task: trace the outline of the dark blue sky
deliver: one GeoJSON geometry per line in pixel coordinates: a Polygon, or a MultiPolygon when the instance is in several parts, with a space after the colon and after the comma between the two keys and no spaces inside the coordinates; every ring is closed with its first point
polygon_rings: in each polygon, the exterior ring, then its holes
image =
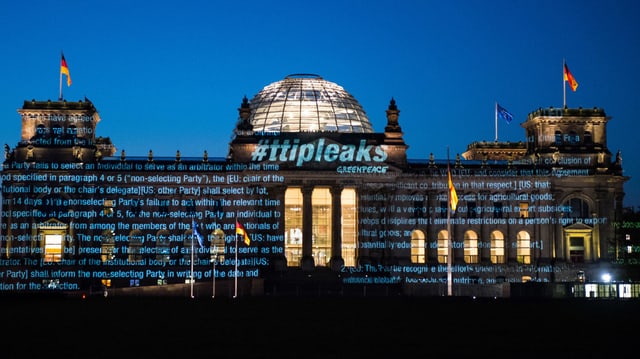
{"type": "Polygon", "coordinates": [[[603,108],[611,118],[608,127],[608,146],[611,152],[622,151],[625,175],[633,177],[626,185],[625,206],[640,206],[640,179],[637,99],[640,93],[640,1],[552,0],[505,1],[469,0],[447,1],[416,0],[232,1],[73,1],[5,1],[0,4],[0,67],[5,69],[0,94],[0,143],[15,146],[20,139],[20,118],[16,111],[25,100],[55,100],[59,97],[60,51],[64,51],[73,83],[62,88],[66,101],[91,100],[102,115],[96,135],[110,137],[120,152],[144,157],[151,148],[157,156],[174,156],[178,149],[183,156],[201,156],[206,149],[211,157],[225,156],[243,96],[251,98],[265,86],[293,73],[313,73],[342,86],[362,104],[377,132],[382,132],[386,123],[385,111],[392,96],[396,100],[410,159],[426,159],[430,153],[445,160],[448,146],[452,155],[464,152],[470,142],[495,139],[494,109],[496,101],[515,115],[512,123],[498,122],[498,138],[502,141],[525,141],[522,123],[536,108],[563,107],[562,63],[564,58],[580,86],[575,93],[566,88],[568,107],[603,108]]]}

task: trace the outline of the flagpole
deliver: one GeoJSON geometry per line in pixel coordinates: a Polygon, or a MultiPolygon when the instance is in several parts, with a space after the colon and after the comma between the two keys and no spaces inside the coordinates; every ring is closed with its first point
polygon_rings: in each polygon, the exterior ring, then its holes
{"type": "Polygon", "coordinates": [[[59,101],[61,101],[63,100],[62,85],[62,71],[60,71],[59,88],[59,101]]]}
{"type": "Polygon", "coordinates": [[[495,138],[495,142],[498,142],[498,126],[497,101],[495,103],[495,138]]]}
{"type": "Polygon", "coordinates": [[[191,246],[191,251],[190,272],[190,290],[191,298],[194,298],[193,285],[194,287],[193,281],[194,283],[194,277],[193,273],[194,269],[194,246],[195,228],[194,223],[195,225],[195,221],[192,221],[192,225],[191,246]]]}
{"type": "MultiPolygon", "coordinates": [[[[237,298],[237,293],[238,273],[238,236],[237,231],[236,229],[235,240],[235,261],[234,282],[234,294],[233,298],[237,298]]],[[[237,222],[236,225],[237,227],[237,222]]]]}
{"type": "Polygon", "coordinates": [[[563,74],[562,79],[563,79],[562,83],[563,89],[563,110],[566,106],[566,81],[565,76],[566,78],[565,69],[565,65],[566,63],[564,57],[563,59],[562,72],[563,74]]]}
{"type": "MultiPolygon", "coordinates": [[[[448,238],[447,273],[448,296],[452,296],[452,241],[453,237],[451,231],[451,225],[450,221],[451,217],[451,192],[449,188],[447,191],[448,195],[447,210],[447,228],[448,238]]],[[[449,154],[449,147],[447,147],[447,177],[450,173],[449,154]]],[[[447,189],[448,187],[448,176],[447,178],[447,189]]]]}

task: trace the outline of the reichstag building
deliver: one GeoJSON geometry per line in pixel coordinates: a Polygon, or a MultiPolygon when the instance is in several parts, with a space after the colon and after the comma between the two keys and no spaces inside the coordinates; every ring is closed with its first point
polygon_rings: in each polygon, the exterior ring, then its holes
{"type": "Polygon", "coordinates": [[[359,102],[340,85],[311,74],[294,74],[266,86],[252,98],[242,98],[228,152],[211,158],[205,151],[201,157],[155,157],[153,152],[131,155],[118,148],[97,126],[101,119],[92,101],[25,101],[18,111],[23,129],[15,146],[6,145],[2,173],[2,217],[0,237],[0,291],[77,291],[99,283],[112,290],[166,290],[196,286],[197,293],[219,290],[219,295],[256,295],[310,292],[331,295],[351,294],[462,295],[507,296],[512,283],[542,283],[560,295],[589,296],[639,296],[634,284],[592,284],[619,256],[614,222],[621,217],[625,183],[620,152],[611,152],[607,140],[608,116],[602,108],[540,108],[531,112],[521,125],[524,130],[522,142],[473,142],[450,159],[408,159],[399,107],[394,98],[389,101],[384,129],[375,131],[359,102]],[[453,211],[448,175],[458,198],[453,211]]]}

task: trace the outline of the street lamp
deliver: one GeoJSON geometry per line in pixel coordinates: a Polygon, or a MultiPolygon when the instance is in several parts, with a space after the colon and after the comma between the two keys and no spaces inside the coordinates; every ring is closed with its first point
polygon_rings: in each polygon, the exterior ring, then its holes
{"type": "Polygon", "coordinates": [[[224,261],[224,255],[220,253],[220,249],[214,246],[214,251],[215,253],[210,260],[212,264],[212,298],[215,298],[216,290],[216,274],[215,270],[216,264],[219,261],[224,261]]]}
{"type": "MultiPolygon", "coordinates": [[[[211,287],[214,289],[211,289],[211,298],[215,298],[216,296],[216,262],[218,259],[216,254],[214,254],[211,258],[211,263],[213,263],[213,267],[211,271],[211,282],[211,287]]],[[[215,247],[213,247],[213,251],[214,250],[218,249],[215,247]]]]}
{"type": "Polygon", "coordinates": [[[215,298],[216,290],[216,275],[215,268],[218,261],[224,261],[225,243],[224,236],[224,232],[220,229],[215,229],[213,236],[213,245],[211,248],[211,254],[210,261],[212,264],[212,298],[215,298]]]}

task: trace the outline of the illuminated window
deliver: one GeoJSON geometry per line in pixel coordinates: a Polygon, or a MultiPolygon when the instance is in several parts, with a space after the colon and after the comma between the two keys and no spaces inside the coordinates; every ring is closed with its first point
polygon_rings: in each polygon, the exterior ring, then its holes
{"type": "Polygon", "coordinates": [[[464,259],[465,263],[478,263],[478,238],[476,232],[469,230],[464,233],[464,259]]]}
{"type": "Polygon", "coordinates": [[[425,248],[425,237],[424,233],[420,230],[414,230],[411,234],[411,263],[415,263],[422,264],[426,263],[425,248]]]}
{"type": "Polygon", "coordinates": [[[528,202],[520,202],[519,205],[519,214],[520,218],[528,218],[529,216],[529,206],[528,202]]]}
{"type": "Polygon", "coordinates": [[[449,235],[447,230],[442,230],[438,232],[437,247],[437,257],[438,263],[448,263],[449,243],[449,235]]]}
{"type": "Polygon", "coordinates": [[[104,230],[101,235],[101,261],[106,262],[115,259],[115,233],[111,230],[104,230]]]}
{"type": "Polygon", "coordinates": [[[48,262],[60,262],[65,252],[65,247],[71,239],[69,238],[68,229],[68,225],[55,219],[51,219],[38,225],[38,237],[41,241],[41,247],[38,253],[42,255],[43,261],[48,262]]]}
{"type": "Polygon", "coordinates": [[[44,234],[44,262],[58,262],[62,259],[63,243],[63,236],[59,234],[44,234]]]}
{"type": "Polygon", "coordinates": [[[501,232],[496,230],[491,232],[491,242],[490,255],[491,263],[496,264],[505,264],[505,251],[504,236],[501,232]]]}
{"type": "MultiPolygon", "coordinates": [[[[303,238],[303,212],[305,208],[301,188],[292,187],[285,190],[285,207],[284,211],[285,219],[285,255],[288,266],[300,266],[303,253],[303,241],[311,240],[311,253],[315,266],[328,266],[332,253],[333,224],[332,195],[329,187],[318,187],[313,189],[311,195],[311,238],[303,238]]],[[[357,254],[357,198],[355,189],[346,188],[340,193],[341,211],[340,225],[342,243],[341,254],[346,266],[355,266],[357,254]]]]}
{"type": "Polygon", "coordinates": [[[357,249],[357,212],[356,191],[352,188],[347,188],[342,191],[341,195],[342,235],[341,233],[342,243],[342,248],[341,255],[344,261],[344,265],[350,267],[356,265],[357,249]]]}
{"type": "Polygon", "coordinates": [[[302,192],[300,188],[287,188],[285,192],[285,206],[284,210],[285,222],[285,258],[286,256],[288,266],[300,266],[300,261],[302,257],[302,232],[303,226],[302,222],[303,202],[302,192]]]}
{"type": "Polygon", "coordinates": [[[516,244],[516,259],[519,264],[531,264],[531,256],[530,237],[528,233],[524,231],[520,231],[517,235],[516,244]]]}
{"type": "Polygon", "coordinates": [[[326,266],[331,256],[332,211],[331,209],[332,201],[330,190],[327,188],[314,188],[312,195],[312,255],[316,266],[326,266]]]}
{"type": "Polygon", "coordinates": [[[572,263],[580,263],[584,262],[585,242],[584,237],[571,236],[569,239],[569,250],[570,258],[572,263]]]}

